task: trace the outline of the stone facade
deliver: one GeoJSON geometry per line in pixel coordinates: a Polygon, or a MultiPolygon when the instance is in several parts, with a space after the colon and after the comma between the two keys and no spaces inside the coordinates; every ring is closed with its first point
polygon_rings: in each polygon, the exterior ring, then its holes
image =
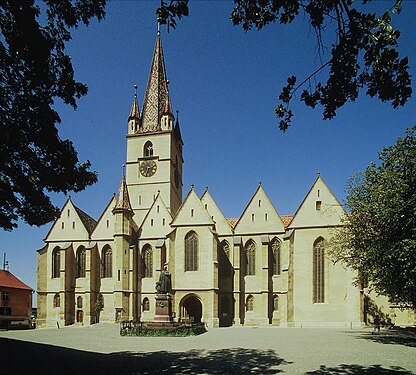
{"type": "Polygon", "coordinates": [[[161,40],[158,34],[142,111],[135,95],[128,120],[126,174],[122,179],[117,197],[111,199],[97,222],[73,204],[69,197],[45,239],[45,245],[38,253],[38,326],[68,325],[76,323],[91,324],[97,321],[94,305],[98,295],[102,295],[105,304],[98,320],[112,322],[123,320],[148,321],[155,317],[155,285],[166,262],[172,275],[172,303],[175,320],[206,323],[210,327],[237,325],[271,325],[283,327],[328,326],[346,327],[359,326],[363,323],[363,294],[351,284],[355,274],[338,264],[333,264],[325,257],[324,240],[329,238],[333,229],[340,225],[344,210],[319,174],[294,216],[280,216],[260,183],[239,219],[226,219],[207,189],[200,198],[192,187],[182,202],[182,140],[178,118],[173,115],[168,90],[161,40]]]}

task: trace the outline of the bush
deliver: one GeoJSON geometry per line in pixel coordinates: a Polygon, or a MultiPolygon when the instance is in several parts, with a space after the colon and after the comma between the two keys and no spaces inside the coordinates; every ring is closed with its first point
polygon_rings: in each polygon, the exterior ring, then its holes
{"type": "Polygon", "coordinates": [[[202,334],[207,332],[204,324],[194,325],[182,325],[174,327],[165,328],[161,328],[147,327],[142,324],[137,324],[131,325],[121,325],[120,332],[120,336],[137,336],[160,337],[179,337],[194,336],[202,334]]]}

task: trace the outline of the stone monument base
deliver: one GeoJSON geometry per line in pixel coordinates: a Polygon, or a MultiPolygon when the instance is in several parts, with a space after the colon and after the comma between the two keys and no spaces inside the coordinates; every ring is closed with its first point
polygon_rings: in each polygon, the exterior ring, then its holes
{"type": "Polygon", "coordinates": [[[155,311],[154,322],[157,323],[161,323],[165,322],[168,323],[172,323],[173,321],[172,306],[172,296],[169,294],[157,294],[155,300],[155,311]]]}

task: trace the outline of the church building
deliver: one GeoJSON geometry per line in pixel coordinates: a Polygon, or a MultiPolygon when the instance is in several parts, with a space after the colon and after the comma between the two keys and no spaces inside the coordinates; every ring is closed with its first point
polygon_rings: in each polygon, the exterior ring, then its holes
{"type": "Polygon", "coordinates": [[[345,327],[362,326],[362,292],[351,284],[355,274],[338,263],[334,265],[325,255],[325,242],[340,225],[344,210],[319,173],[294,215],[283,216],[278,213],[262,185],[253,186],[254,194],[239,218],[225,218],[208,189],[199,197],[193,187],[183,195],[183,143],[178,117],[172,109],[160,34],[158,32],[142,109],[139,105],[136,92],[128,119],[126,168],[116,197],[112,197],[97,221],[75,205],[69,197],[46,236],[44,247],[38,251],[38,326],[48,326],[95,323],[97,319],[94,309],[97,299],[103,300],[103,309],[99,315],[100,322],[116,322],[124,320],[151,321],[155,314],[155,286],[165,265],[171,274],[173,309],[176,320],[206,323],[208,327],[237,325],[295,327],[322,326],[345,327]]]}

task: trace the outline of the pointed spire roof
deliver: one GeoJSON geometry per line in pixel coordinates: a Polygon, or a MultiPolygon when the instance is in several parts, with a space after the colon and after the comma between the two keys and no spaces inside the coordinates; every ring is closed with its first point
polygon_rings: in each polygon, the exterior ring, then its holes
{"type": "Polygon", "coordinates": [[[160,119],[163,113],[167,101],[169,101],[168,86],[166,75],[161,38],[158,31],[149,77],[144,100],[142,112],[142,131],[155,131],[160,129],[160,119]]]}
{"type": "Polygon", "coordinates": [[[128,192],[126,181],[124,174],[123,174],[118,193],[115,206],[113,210],[113,212],[121,211],[124,212],[128,212],[133,215],[134,215],[131,205],[128,192]]]}
{"type": "Polygon", "coordinates": [[[135,91],[134,98],[131,109],[129,117],[129,120],[133,119],[137,119],[137,121],[140,117],[140,111],[137,96],[137,85],[135,85],[135,91]]]}
{"type": "Polygon", "coordinates": [[[183,146],[183,141],[181,135],[180,127],[179,122],[179,112],[177,109],[176,113],[177,113],[175,126],[174,129],[174,134],[176,137],[177,141],[181,143],[183,146]]]}

